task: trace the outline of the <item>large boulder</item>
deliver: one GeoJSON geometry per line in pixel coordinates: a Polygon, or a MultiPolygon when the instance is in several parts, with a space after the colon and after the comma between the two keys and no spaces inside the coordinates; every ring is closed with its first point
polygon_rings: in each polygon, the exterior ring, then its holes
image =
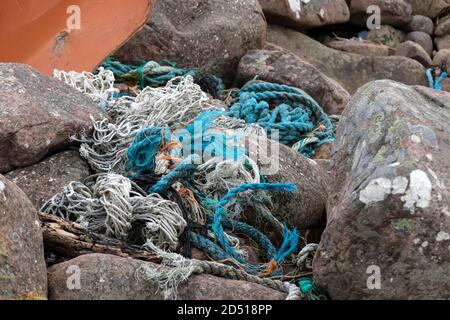
{"type": "Polygon", "coordinates": [[[352,95],[358,88],[367,83],[374,80],[385,79],[389,79],[409,84],[428,85],[425,74],[425,69],[420,63],[409,58],[396,56],[384,57],[369,57],[347,53],[329,48],[305,35],[294,30],[290,30],[279,26],[270,25],[268,31],[268,41],[284,48],[292,52],[313,65],[328,76],[336,80],[352,95]]]}
{"type": "Polygon", "coordinates": [[[435,37],[434,40],[436,46],[438,51],[446,49],[450,49],[450,34],[439,37],[435,37]]]}
{"type": "Polygon", "coordinates": [[[366,27],[368,19],[373,14],[367,12],[368,6],[375,5],[379,7],[381,11],[381,23],[393,26],[403,26],[408,24],[412,19],[412,7],[408,0],[352,0],[350,4],[351,22],[359,26],[366,27]]]}
{"type": "Polygon", "coordinates": [[[270,22],[304,30],[317,27],[336,24],[345,23],[349,21],[350,17],[350,12],[345,0],[317,0],[313,1],[293,0],[259,0],[264,13],[269,21],[270,22]]]}
{"type": "Polygon", "coordinates": [[[326,289],[333,299],[450,299],[450,282],[443,280],[450,278],[450,190],[448,186],[450,175],[448,160],[450,156],[450,94],[420,86],[411,87],[396,82],[383,80],[370,83],[358,90],[342,117],[337,132],[331,180],[332,184],[327,206],[328,222],[314,261],[314,273],[317,284],[326,289]]]}
{"type": "MultiPolygon", "coordinates": [[[[48,271],[49,295],[49,300],[164,300],[164,292],[157,287],[153,282],[146,281],[138,276],[138,271],[146,262],[109,255],[101,254],[88,254],[60,264],[50,267],[48,271]]],[[[282,300],[286,298],[286,294],[260,285],[243,281],[229,280],[205,274],[192,276],[178,287],[178,299],[185,300],[208,300],[212,299],[223,300],[282,300]]],[[[153,268],[158,265],[147,263],[153,268]]]]}
{"type": "Polygon", "coordinates": [[[232,80],[241,57],[249,50],[263,47],[266,36],[266,21],[260,6],[257,0],[234,1],[222,0],[165,0],[158,1],[145,27],[123,46],[115,55],[121,60],[126,61],[137,62],[143,59],[154,60],[168,59],[183,67],[198,67],[202,72],[215,74],[227,80],[232,80]]]}
{"type": "Polygon", "coordinates": [[[397,49],[397,55],[411,58],[419,62],[423,65],[428,68],[429,67],[433,64],[432,60],[428,53],[417,43],[412,41],[406,41],[398,46],[397,49]]]}
{"type": "Polygon", "coordinates": [[[413,12],[413,14],[418,15],[416,14],[427,16],[431,18],[434,18],[438,16],[441,11],[449,6],[450,6],[450,0],[409,0],[412,4],[413,12]]]}
{"type": "Polygon", "coordinates": [[[13,299],[46,299],[47,295],[47,276],[44,255],[43,242],[39,219],[36,210],[23,192],[15,185],[0,174],[0,300],[13,299]]]}
{"type": "Polygon", "coordinates": [[[450,75],[450,49],[445,49],[438,51],[435,55],[433,59],[433,64],[439,66],[443,64],[446,64],[447,66],[447,71],[450,75]]]}
{"type": "Polygon", "coordinates": [[[18,185],[27,195],[36,208],[40,209],[45,202],[51,198],[72,181],[79,181],[90,175],[89,167],[85,160],[80,157],[78,151],[69,150],[50,157],[32,166],[12,171],[4,176],[18,185]]]}
{"type": "Polygon", "coordinates": [[[341,114],[350,99],[349,93],[338,83],[334,80],[328,77],[315,67],[292,53],[281,50],[252,50],[243,57],[239,65],[237,77],[238,82],[241,83],[251,80],[257,75],[260,80],[290,85],[297,87],[303,90],[313,97],[324,109],[329,114],[341,114]]]}
{"type": "Polygon", "coordinates": [[[412,41],[420,45],[427,53],[427,54],[431,56],[434,47],[433,44],[433,40],[429,34],[423,32],[417,31],[415,31],[408,34],[405,39],[407,41],[412,41]]]}
{"type": "Polygon", "coordinates": [[[447,34],[450,34],[450,14],[440,19],[439,20],[437,24],[436,23],[435,34],[437,36],[443,36],[447,34]]]}
{"type": "MultiPolygon", "coordinates": [[[[271,192],[273,205],[273,214],[280,221],[291,227],[295,227],[299,230],[305,230],[317,227],[325,221],[326,217],[326,204],[328,195],[327,190],[327,174],[319,164],[315,161],[307,158],[290,148],[275,141],[268,139],[264,141],[262,137],[260,140],[250,139],[250,144],[258,142],[260,146],[267,146],[267,156],[258,152],[257,162],[265,176],[265,180],[270,183],[292,183],[296,185],[297,189],[294,193],[280,192],[271,192]],[[270,167],[270,174],[265,174],[267,167],[270,167]]],[[[249,148],[249,150],[254,150],[257,148],[249,148]]]]}
{"type": "Polygon", "coordinates": [[[70,137],[84,131],[92,130],[92,123],[90,116],[97,117],[101,116],[100,108],[89,98],[76,90],[57,80],[44,76],[28,66],[19,64],[0,63],[0,86],[2,90],[0,98],[0,173],[4,173],[12,170],[17,167],[29,166],[44,158],[47,154],[67,147],[73,144],[70,137]]]}
{"type": "Polygon", "coordinates": [[[411,22],[406,26],[406,30],[409,32],[418,31],[424,32],[430,35],[431,37],[434,33],[434,24],[432,19],[428,17],[420,15],[414,15],[412,18],[411,22]]]}

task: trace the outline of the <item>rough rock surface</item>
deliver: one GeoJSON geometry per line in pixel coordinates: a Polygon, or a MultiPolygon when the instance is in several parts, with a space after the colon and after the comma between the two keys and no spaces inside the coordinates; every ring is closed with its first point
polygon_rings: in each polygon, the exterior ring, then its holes
{"type": "Polygon", "coordinates": [[[287,0],[259,0],[263,10],[269,22],[283,25],[304,30],[306,29],[329,25],[344,23],[348,22],[350,18],[350,12],[345,0],[317,0],[313,1],[287,0]]]}
{"type": "Polygon", "coordinates": [[[435,37],[434,40],[436,46],[438,50],[439,51],[445,49],[450,49],[450,34],[440,37],[435,37]]]}
{"type": "Polygon", "coordinates": [[[366,27],[368,18],[372,15],[367,13],[367,8],[372,5],[378,6],[381,10],[381,23],[393,26],[403,26],[409,23],[412,18],[412,7],[408,0],[352,0],[350,4],[351,22],[360,26],[366,27]]]}
{"type": "Polygon", "coordinates": [[[450,75],[450,49],[444,49],[437,52],[433,59],[433,63],[434,65],[438,65],[447,64],[447,67],[450,75]]]}
{"type": "Polygon", "coordinates": [[[443,78],[441,82],[442,90],[450,93],[450,78],[443,78]]]}
{"type": "Polygon", "coordinates": [[[243,83],[253,79],[257,74],[260,80],[290,85],[300,88],[313,97],[324,109],[329,114],[341,114],[350,99],[349,93],[338,83],[325,75],[311,64],[302,60],[301,58],[289,52],[277,50],[254,50],[247,53],[242,59],[239,65],[237,77],[238,82],[243,83]]]}
{"type": "Polygon", "coordinates": [[[170,0],[158,1],[150,18],[144,28],[117,52],[116,56],[123,61],[155,60],[168,59],[175,62],[182,67],[198,67],[202,72],[215,74],[227,80],[232,80],[240,58],[249,50],[263,47],[266,36],[266,22],[261,8],[257,0],[242,0],[238,1],[218,0],[188,0],[184,1],[170,0]]]}
{"type": "Polygon", "coordinates": [[[418,15],[416,14],[427,16],[431,18],[435,18],[443,9],[449,6],[450,6],[450,0],[409,0],[412,4],[413,12],[413,14],[418,15]]]}
{"type": "Polygon", "coordinates": [[[442,280],[450,278],[450,190],[448,184],[450,177],[449,163],[450,149],[449,131],[450,111],[450,94],[420,86],[411,87],[396,82],[383,80],[370,83],[360,89],[352,99],[340,122],[333,159],[332,178],[333,183],[327,206],[328,218],[327,226],[314,261],[315,280],[335,299],[450,299],[450,282],[442,280]]]}
{"type": "Polygon", "coordinates": [[[425,50],[418,43],[411,41],[407,41],[400,44],[397,48],[397,55],[411,58],[419,62],[426,67],[430,67],[433,63],[431,58],[425,50]]]}
{"type": "Polygon", "coordinates": [[[425,68],[418,62],[408,58],[395,56],[385,57],[366,57],[358,55],[346,53],[329,48],[301,33],[278,26],[269,26],[268,33],[268,41],[284,48],[299,56],[304,60],[312,64],[325,74],[341,83],[348,92],[352,94],[361,86],[373,80],[385,79],[389,79],[409,84],[428,85],[425,75],[425,68]]]}
{"type": "Polygon", "coordinates": [[[426,51],[428,55],[431,55],[433,51],[433,40],[429,34],[423,32],[417,31],[415,31],[408,34],[405,39],[407,41],[412,41],[418,44],[426,51]]]}
{"type": "Polygon", "coordinates": [[[3,63],[0,67],[0,86],[2,90],[0,97],[0,173],[4,173],[12,170],[17,167],[29,166],[44,158],[47,154],[67,147],[73,143],[69,138],[83,130],[88,131],[92,129],[92,123],[90,116],[97,117],[101,115],[100,108],[86,96],[57,80],[44,76],[27,65],[3,63]]]}
{"type": "Polygon", "coordinates": [[[393,27],[389,25],[383,25],[378,29],[369,30],[367,36],[366,40],[381,44],[383,44],[391,47],[395,47],[399,44],[404,41],[406,36],[404,32],[393,27]]]}
{"type": "Polygon", "coordinates": [[[294,183],[297,187],[297,191],[293,193],[279,192],[271,192],[274,206],[272,212],[279,220],[291,227],[295,227],[300,230],[313,228],[319,225],[325,220],[326,216],[325,208],[328,194],[327,191],[326,174],[320,166],[314,161],[304,157],[285,145],[279,144],[272,140],[267,140],[268,150],[279,150],[279,156],[276,160],[272,157],[261,157],[258,162],[262,169],[266,164],[274,165],[275,160],[279,162],[276,167],[278,169],[274,174],[266,176],[266,180],[271,183],[294,183]]]}
{"type": "Polygon", "coordinates": [[[356,40],[352,39],[346,40],[337,40],[331,41],[326,43],[327,46],[336,50],[357,54],[365,56],[390,56],[395,50],[385,45],[356,40]]]}
{"type": "MultiPolygon", "coordinates": [[[[63,263],[52,266],[48,269],[49,283],[49,299],[54,300],[160,300],[165,298],[162,290],[157,290],[155,283],[147,282],[140,277],[136,276],[137,271],[145,262],[108,255],[98,254],[88,254],[63,263]],[[78,290],[76,277],[78,271],[80,276],[80,285],[78,290]],[[74,290],[68,289],[68,282],[74,290]]],[[[286,294],[255,284],[243,281],[229,280],[205,274],[191,276],[188,281],[180,285],[178,289],[178,299],[185,300],[207,300],[211,299],[224,300],[282,300],[286,298],[286,294]]],[[[150,267],[156,265],[149,263],[150,267]]]]}
{"type": "Polygon", "coordinates": [[[23,192],[15,185],[0,174],[0,300],[11,299],[46,299],[47,295],[47,279],[42,236],[39,219],[36,210],[23,192]]]}
{"type": "Polygon", "coordinates": [[[443,36],[447,34],[450,34],[450,15],[448,15],[444,17],[438,20],[440,21],[436,24],[435,33],[436,36],[443,36]]]}
{"type": "Polygon", "coordinates": [[[412,18],[411,22],[407,25],[406,29],[408,32],[419,31],[424,32],[432,36],[434,32],[434,25],[432,19],[428,17],[420,15],[414,15],[412,18]]]}
{"type": "Polygon", "coordinates": [[[85,160],[81,158],[78,151],[65,151],[44,160],[32,166],[16,170],[6,174],[7,178],[18,185],[26,194],[37,209],[40,209],[45,202],[51,198],[72,181],[79,181],[90,175],[89,167],[85,160]]]}

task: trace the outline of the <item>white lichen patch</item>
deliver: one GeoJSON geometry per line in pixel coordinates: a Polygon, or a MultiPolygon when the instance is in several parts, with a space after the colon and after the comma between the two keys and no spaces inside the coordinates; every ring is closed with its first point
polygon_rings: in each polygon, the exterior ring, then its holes
{"type": "Polygon", "coordinates": [[[418,144],[422,142],[421,138],[417,135],[412,135],[411,137],[411,141],[418,144]]]}
{"type": "Polygon", "coordinates": [[[6,201],[6,196],[4,192],[4,191],[6,188],[5,184],[0,179],[0,201],[2,202],[6,201]]]}
{"type": "Polygon", "coordinates": [[[408,180],[406,177],[397,177],[393,180],[392,187],[392,194],[403,194],[405,193],[408,186],[409,181],[408,180]]]}
{"type": "Polygon", "coordinates": [[[384,200],[388,195],[402,195],[401,200],[405,202],[403,206],[413,212],[414,212],[415,208],[427,208],[429,205],[432,198],[432,183],[425,172],[421,170],[413,170],[410,175],[410,179],[401,176],[391,179],[383,177],[372,180],[359,194],[359,200],[366,204],[376,203],[384,200]]]}
{"type": "Polygon", "coordinates": [[[296,19],[300,19],[300,14],[302,10],[302,3],[307,4],[312,0],[289,0],[287,1],[291,10],[294,14],[296,18],[296,19]]]}
{"type": "Polygon", "coordinates": [[[406,194],[400,199],[405,202],[404,207],[408,209],[413,212],[416,207],[421,208],[426,208],[428,207],[432,197],[431,193],[432,189],[432,184],[428,176],[424,171],[420,170],[414,170],[410,175],[410,179],[409,188],[406,192],[406,194]]]}
{"type": "Polygon", "coordinates": [[[384,178],[378,178],[373,180],[367,185],[365,189],[360,192],[359,199],[362,203],[368,204],[383,201],[386,197],[386,196],[390,194],[392,189],[392,183],[390,179],[384,178]]]}
{"type": "Polygon", "coordinates": [[[450,234],[444,231],[440,231],[437,235],[436,237],[436,241],[439,242],[450,240],[450,234]]]}

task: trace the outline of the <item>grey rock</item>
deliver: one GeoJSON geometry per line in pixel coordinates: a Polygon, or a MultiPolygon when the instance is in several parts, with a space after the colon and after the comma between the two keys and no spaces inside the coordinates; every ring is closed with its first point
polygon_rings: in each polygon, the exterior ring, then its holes
{"type": "Polygon", "coordinates": [[[36,210],[23,192],[23,191],[0,174],[0,300],[41,299],[47,299],[47,278],[42,235],[39,219],[36,210]]]}
{"type": "Polygon", "coordinates": [[[168,59],[177,63],[179,67],[194,68],[199,68],[202,72],[214,74],[228,81],[232,81],[240,59],[248,50],[260,48],[264,45],[266,34],[266,21],[258,0],[231,1],[225,0],[165,0],[157,2],[152,14],[144,28],[135,35],[115,54],[118,59],[127,62],[137,62],[143,59],[158,61],[162,59],[168,59]]]}
{"type": "Polygon", "coordinates": [[[290,85],[297,87],[303,90],[315,99],[324,109],[329,114],[341,114],[350,99],[350,94],[335,81],[329,78],[312,65],[293,54],[285,51],[275,50],[252,50],[243,57],[239,65],[237,79],[239,83],[244,83],[253,79],[257,74],[260,80],[290,85]]]}
{"type": "Polygon", "coordinates": [[[449,127],[450,115],[450,94],[420,86],[409,86],[395,82],[383,80],[370,83],[358,90],[342,117],[338,129],[333,159],[331,192],[327,204],[328,222],[313,263],[315,280],[335,299],[450,299],[450,282],[441,280],[450,277],[450,222],[449,218],[450,192],[447,186],[450,176],[448,160],[450,153],[449,127]],[[382,272],[379,290],[370,290],[367,283],[372,284],[378,272],[382,272]]]}
{"type": "Polygon", "coordinates": [[[345,23],[349,21],[350,17],[350,12],[345,0],[318,0],[306,2],[300,1],[278,0],[259,0],[263,10],[269,22],[283,25],[303,30],[322,26],[345,23]]]}
{"type": "Polygon", "coordinates": [[[408,0],[352,0],[350,4],[351,22],[359,26],[366,27],[367,25],[367,21],[371,14],[367,14],[367,8],[372,5],[375,5],[379,7],[381,11],[381,23],[384,24],[394,26],[403,26],[409,23],[412,18],[412,7],[408,0]]]}
{"type": "Polygon", "coordinates": [[[69,138],[83,131],[88,132],[93,128],[91,117],[98,118],[105,117],[99,107],[88,97],[58,80],[44,76],[28,66],[19,64],[0,63],[0,86],[2,90],[0,97],[0,173],[7,173],[15,168],[32,165],[44,158],[48,154],[66,148],[75,143],[69,138]]]}
{"type": "Polygon", "coordinates": [[[434,32],[434,27],[433,20],[430,18],[425,16],[419,15],[414,15],[411,22],[407,25],[406,29],[408,32],[419,31],[424,32],[432,36],[434,32]]]}
{"type": "Polygon", "coordinates": [[[369,57],[347,53],[329,48],[305,35],[296,31],[277,26],[269,25],[268,34],[268,41],[290,51],[304,60],[310,63],[329,77],[337,81],[352,95],[358,88],[371,81],[381,79],[390,79],[409,84],[428,85],[425,74],[425,68],[418,62],[409,58],[396,56],[384,57],[369,57]]]}
{"type": "Polygon", "coordinates": [[[439,51],[445,49],[450,49],[450,34],[440,37],[435,37],[434,40],[436,46],[438,50],[439,51]]]}
{"type": "Polygon", "coordinates": [[[406,41],[398,46],[397,49],[397,55],[411,58],[419,62],[426,67],[430,67],[433,63],[431,58],[425,50],[418,44],[412,41],[406,41]]]}
{"type": "MultiPolygon", "coordinates": [[[[66,262],[52,266],[48,270],[49,300],[164,300],[164,292],[158,289],[155,283],[146,281],[137,275],[137,271],[146,263],[152,268],[159,266],[151,263],[109,255],[99,254],[87,254],[66,262]],[[81,281],[80,290],[70,290],[67,286],[68,277],[74,272],[74,265],[80,271],[81,281]]],[[[229,280],[205,274],[192,276],[178,287],[178,299],[183,300],[280,300],[286,299],[286,294],[260,285],[243,281],[229,280]]]]}
{"type": "Polygon", "coordinates": [[[440,19],[439,20],[437,24],[436,23],[435,34],[437,36],[442,36],[450,34],[450,15],[448,15],[440,19]]]}
{"type": "Polygon", "coordinates": [[[405,39],[407,41],[412,41],[420,45],[428,54],[429,55],[431,55],[433,51],[433,40],[429,34],[422,32],[418,31],[415,31],[408,34],[405,39]]]}
{"type": "Polygon", "coordinates": [[[80,157],[78,151],[65,151],[50,157],[32,166],[12,171],[5,175],[7,178],[18,185],[26,194],[37,209],[40,209],[45,202],[51,198],[72,181],[79,181],[90,175],[89,167],[85,160],[80,157]]]}
{"type": "Polygon", "coordinates": [[[437,17],[440,12],[447,7],[450,6],[450,0],[410,0],[413,10],[413,14],[417,15],[417,14],[426,16],[432,18],[433,18],[437,17]]]}

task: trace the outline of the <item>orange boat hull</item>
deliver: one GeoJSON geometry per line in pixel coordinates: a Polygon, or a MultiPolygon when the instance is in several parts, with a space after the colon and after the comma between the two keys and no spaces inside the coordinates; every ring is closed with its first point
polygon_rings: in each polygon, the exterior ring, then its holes
{"type": "Polygon", "coordinates": [[[54,69],[81,71],[93,71],[105,58],[116,50],[143,26],[150,14],[156,0],[0,0],[0,62],[15,62],[29,64],[47,75],[51,75],[54,69]]]}

